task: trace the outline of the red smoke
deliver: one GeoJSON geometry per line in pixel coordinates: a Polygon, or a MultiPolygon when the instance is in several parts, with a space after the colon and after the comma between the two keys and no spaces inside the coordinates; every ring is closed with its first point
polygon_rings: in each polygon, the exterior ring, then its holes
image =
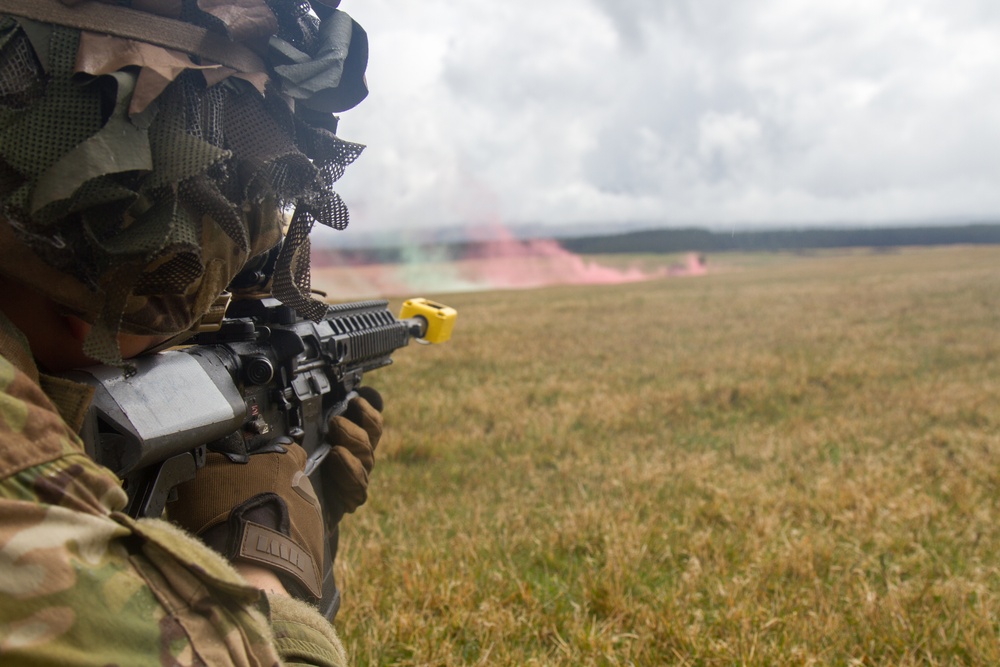
{"type": "Polygon", "coordinates": [[[460,259],[444,259],[419,249],[408,251],[409,261],[401,264],[358,264],[357,259],[337,254],[314,257],[313,285],[334,300],[376,296],[409,296],[415,293],[438,293],[543,287],[550,285],[616,284],[642,281],[672,276],[703,275],[706,271],[703,258],[693,252],[686,257],[685,262],[648,271],[638,267],[620,268],[604,265],[568,251],[553,240],[518,240],[506,233],[502,239],[477,243],[460,259]]]}
{"type": "Polygon", "coordinates": [[[568,251],[553,240],[537,240],[521,241],[510,237],[478,246],[471,256],[457,262],[460,272],[467,277],[495,288],[523,288],[562,284],[614,284],[643,281],[670,275],[695,274],[704,273],[704,267],[697,256],[684,267],[665,267],[652,271],[645,271],[635,266],[623,269],[607,266],[568,251]]]}

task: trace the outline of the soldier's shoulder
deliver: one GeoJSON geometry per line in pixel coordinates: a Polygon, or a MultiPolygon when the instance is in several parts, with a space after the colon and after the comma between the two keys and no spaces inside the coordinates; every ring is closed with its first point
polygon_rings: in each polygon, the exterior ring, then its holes
{"type": "Polygon", "coordinates": [[[24,469],[52,461],[64,456],[82,453],[82,448],[76,435],[71,431],[38,383],[4,357],[0,357],[0,480],[24,469]]]}

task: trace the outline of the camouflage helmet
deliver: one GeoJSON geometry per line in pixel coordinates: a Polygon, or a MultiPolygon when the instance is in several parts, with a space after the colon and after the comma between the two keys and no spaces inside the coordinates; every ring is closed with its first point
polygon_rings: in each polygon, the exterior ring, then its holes
{"type": "Polygon", "coordinates": [[[274,249],[284,236],[273,274],[273,294],[305,317],[318,318],[326,308],[310,296],[308,235],[315,222],[342,230],[348,223],[347,208],[331,187],[364,148],[336,137],[337,113],[353,107],[366,96],[367,35],[348,15],[338,9],[335,0],[197,0],[134,0],[110,4],[88,0],[0,0],[0,273],[31,283],[63,307],[94,325],[83,346],[89,357],[119,364],[118,332],[169,336],[193,328],[248,260],[274,249]]]}

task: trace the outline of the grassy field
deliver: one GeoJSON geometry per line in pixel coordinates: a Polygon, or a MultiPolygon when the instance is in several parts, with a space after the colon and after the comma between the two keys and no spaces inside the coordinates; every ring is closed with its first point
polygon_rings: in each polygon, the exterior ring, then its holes
{"type": "Polygon", "coordinates": [[[380,448],[369,503],[344,521],[338,572],[345,599],[338,626],[357,665],[1000,665],[1000,246],[827,254],[708,257],[711,275],[634,284],[440,296],[461,313],[454,340],[449,345],[402,350],[393,367],[369,376],[386,399],[387,435],[380,448]]]}

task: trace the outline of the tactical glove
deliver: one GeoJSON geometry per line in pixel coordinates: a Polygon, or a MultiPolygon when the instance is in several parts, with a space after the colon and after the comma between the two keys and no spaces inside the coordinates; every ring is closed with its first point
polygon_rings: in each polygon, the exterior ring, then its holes
{"type": "Polygon", "coordinates": [[[378,392],[370,387],[362,387],[357,390],[358,396],[350,401],[344,414],[331,418],[326,439],[332,449],[322,464],[323,494],[332,524],[336,524],[344,513],[352,513],[367,500],[367,490],[374,463],[374,453],[383,431],[383,421],[381,413],[383,402],[378,392]]]}
{"type": "Polygon", "coordinates": [[[320,600],[322,594],[325,536],[321,509],[312,485],[303,470],[307,458],[305,450],[296,444],[287,444],[285,453],[271,452],[251,455],[247,463],[234,463],[222,453],[208,453],[205,467],[199,470],[195,479],[178,486],[178,500],[166,506],[170,519],[194,534],[231,560],[258,564],[273,570],[294,597],[312,601],[320,600]]]}
{"type": "Polygon", "coordinates": [[[366,501],[369,477],[374,465],[374,452],[382,433],[382,400],[377,390],[363,386],[342,415],[331,418],[326,439],[332,449],[322,464],[321,476],[327,513],[324,531],[324,518],[312,484],[303,471],[306,459],[305,449],[295,444],[284,445],[285,452],[271,451],[253,454],[243,464],[222,453],[208,453],[205,465],[194,480],[178,486],[178,500],[167,505],[169,518],[231,560],[255,563],[275,571],[292,595],[301,599],[315,601],[322,597],[325,541],[329,537],[333,553],[336,549],[336,527],[345,512],[353,512],[366,501]]]}

